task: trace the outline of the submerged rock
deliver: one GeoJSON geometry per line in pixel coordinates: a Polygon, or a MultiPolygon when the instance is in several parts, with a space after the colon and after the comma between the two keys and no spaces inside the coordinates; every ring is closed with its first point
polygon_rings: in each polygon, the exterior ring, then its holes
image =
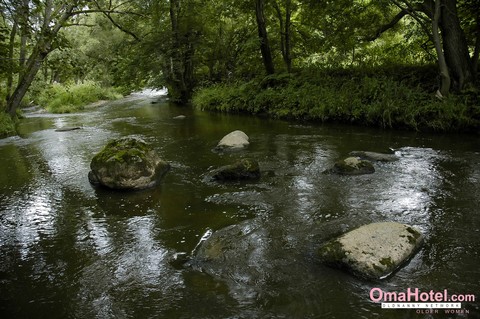
{"type": "Polygon", "coordinates": [[[389,162],[397,161],[398,159],[397,155],[392,154],[378,153],[374,152],[362,151],[353,151],[349,153],[352,156],[359,157],[360,159],[372,161],[389,162]]]}
{"type": "Polygon", "coordinates": [[[82,128],[80,127],[64,127],[60,128],[54,130],[57,132],[65,132],[69,131],[78,130],[82,128]]]}
{"type": "Polygon", "coordinates": [[[91,162],[91,170],[88,176],[89,180],[92,184],[105,186],[112,189],[133,190],[148,188],[155,186],[169,169],[170,165],[161,159],[157,153],[144,141],[138,138],[132,137],[125,137],[109,142],[102,151],[95,155],[91,162]]]}
{"type": "Polygon", "coordinates": [[[257,161],[252,159],[243,159],[233,164],[224,166],[214,170],[211,174],[212,179],[220,181],[250,180],[259,179],[261,174],[260,171],[259,166],[257,161]]]}
{"type": "Polygon", "coordinates": [[[186,118],[186,116],[184,115],[180,115],[173,117],[173,119],[180,120],[182,120],[186,118]]]}
{"type": "Polygon", "coordinates": [[[249,138],[243,131],[237,130],[228,134],[222,138],[216,147],[216,149],[241,149],[249,145],[249,138]]]}
{"type": "Polygon", "coordinates": [[[337,161],[332,169],[325,171],[328,173],[334,173],[342,175],[354,175],[371,174],[375,172],[373,165],[368,161],[364,160],[360,160],[355,157],[349,157],[345,159],[337,161]]]}
{"type": "Polygon", "coordinates": [[[355,274],[368,279],[379,279],[384,278],[396,270],[418,250],[423,241],[423,236],[418,230],[408,225],[394,222],[381,222],[366,225],[349,232],[322,245],[318,250],[318,254],[322,262],[335,267],[348,269],[355,274]]]}

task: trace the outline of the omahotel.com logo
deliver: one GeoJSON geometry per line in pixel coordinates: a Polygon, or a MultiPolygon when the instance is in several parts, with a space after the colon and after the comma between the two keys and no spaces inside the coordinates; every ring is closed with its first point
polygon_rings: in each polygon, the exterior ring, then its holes
{"type": "Polygon", "coordinates": [[[446,289],[438,292],[431,290],[428,292],[423,292],[416,288],[409,288],[405,291],[401,292],[390,292],[384,291],[380,288],[375,287],[371,289],[369,294],[370,300],[376,303],[381,303],[381,307],[385,309],[417,309],[417,313],[426,314],[434,314],[442,312],[453,314],[468,314],[468,310],[462,309],[462,302],[474,303],[476,299],[475,295],[471,294],[452,294],[450,295],[446,289]]]}

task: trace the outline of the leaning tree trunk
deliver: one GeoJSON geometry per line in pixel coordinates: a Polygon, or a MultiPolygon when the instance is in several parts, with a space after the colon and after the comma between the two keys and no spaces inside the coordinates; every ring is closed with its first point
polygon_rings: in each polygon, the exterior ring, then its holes
{"type": "Polygon", "coordinates": [[[447,63],[452,81],[452,88],[455,90],[462,90],[467,83],[473,80],[473,71],[466,39],[463,29],[461,28],[460,21],[457,14],[457,0],[435,0],[441,2],[441,12],[439,25],[442,31],[443,48],[444,50],[446,62],[447,63]]]}
{"type": "Polygon", "coordinates": [[[438,62],[440,71],[441,81],[440,89],[438,90],[437,95],[440,98],[447,96],[450,90],[451,80],[444,53],[442,49],[442,46],[439,33],[439,23],[441,16],[441,0],[435,0],[435,5],[433,17],[432,22],[432,36],[438,58],[438,62]]]}
{"type": "Polygon", "coordinates": [[[268,38],[264,13],[264,0],[256,0],[255,3],[256,7],[255,7],[257,26],[258,30],[258,34],[260,41],[260,47],[264,66],[267,74],[273,74],[275,71],[269,43],[268,38]]]}

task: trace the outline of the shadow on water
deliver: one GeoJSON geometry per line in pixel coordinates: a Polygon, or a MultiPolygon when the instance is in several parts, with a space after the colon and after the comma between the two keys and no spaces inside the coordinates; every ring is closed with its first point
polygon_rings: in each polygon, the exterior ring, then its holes
{"type": "MultiPolygon", "coordinates": [[[[133,96],[84,113],[65,115],[33,114],[20,124],[21,137],[0,140],[0,259],[0,313],[6,318],[326,318],[431,318],[414,310],[386,310],[369,300],[369,290],[374,287],[400,292],[410,287],[424,291],[448,289],[450,293],[478,293],[479,281],[480,216],[478,212],[480,189],[478,137],[465,135],[439,135],[375,130],[348,126],[303,124],[248,117],[205,113],[169,104],[161,98],[146,96],[133,96]],[[393,276],[379,282],[368,282],[316,262],[315,250],[324,241],[358,226],[376,221],[396,221],[417,226],[426,236],[425,245],[413,259],[393,276]],[[112,138],[134,134],[148,141],[173,166],[158,188],[130,193],[91,187],[87,178],[91,158],[112,138]],[[343,177],[321,173],[354,150],[386,152],[391,149],[400,157],[396,162],[375,164],[376,174],[354,177],[343,177]],[[259,181],[220,184],[204,178],[208,171],[243,157],[256,157],[264,174],[259,181]],[[246,150],[232,153],[212,152],[219,139],[237,128],[249,134],[251,144],[246,150]],[[201,261],[192,255],[201,250],[208,250],[210,259],[201,261]],[[57,128],[79,126],[80,130],[56,133],[57,128]]],[[[478,302],[463,304],[471,319],[480,317],[478,302]]],[[[467,318],[464,313],[452,317],[467,318]]]]}

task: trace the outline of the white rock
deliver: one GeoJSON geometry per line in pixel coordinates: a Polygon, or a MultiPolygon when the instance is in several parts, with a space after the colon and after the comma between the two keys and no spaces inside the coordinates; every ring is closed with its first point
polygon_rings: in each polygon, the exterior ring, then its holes
{"type": "Polygon", "coordinates": [[[328,242],[321,246],[318,252],[321,259],[327,264],[341,268],[346,268],[358,275],[370,279],[378,279],[386,277],[392,273],[415,253],[423,242],[423,236],[418,230],[411,226],[394,222],[382,222],[367,225],[360,227],[328,242]]]}
{"type": "Polygon", "coordinates": [[[221,139],[217,146],[217,148],[232,148],[234,149],[243,148],[249,145],[249,138],[243,131],[237,130],[228,134],[221,139]]]}

